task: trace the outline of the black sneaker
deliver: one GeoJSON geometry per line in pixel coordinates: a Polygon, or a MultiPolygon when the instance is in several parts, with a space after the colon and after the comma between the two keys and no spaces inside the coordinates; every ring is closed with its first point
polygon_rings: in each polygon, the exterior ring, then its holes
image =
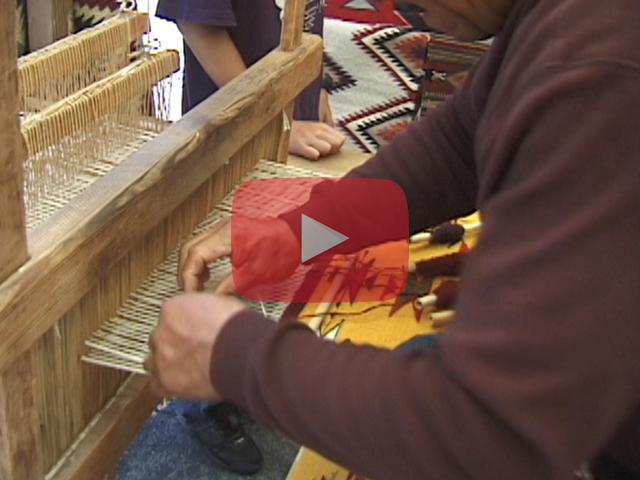
{"type": "Polygon", "coordinates": [[[212,462],[219,467],[240,474],[251,474],[256,473],[263,467],[263,460],[261,452],[253,440],[243,429],[240,411],[237,406],[224,402],[214,404],[189,403],[188,406],[184,404],[179,408],[178,417],[181,422],[199,443],[203,446],[212,462]]]}

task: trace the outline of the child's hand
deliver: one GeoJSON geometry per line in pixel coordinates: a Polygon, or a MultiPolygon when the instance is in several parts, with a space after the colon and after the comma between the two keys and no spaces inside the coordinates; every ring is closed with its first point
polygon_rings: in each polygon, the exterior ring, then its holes
{"type": "Polygon", "coordinates": [[[311,160],[315,160],[323,156],[329,155],[338,152],[346,140],[346,136],[335,130],[325,123],[320,122],[302,121],[294,121],[292,124],[289,148],[289,153],[307,158],[311,160]]]}

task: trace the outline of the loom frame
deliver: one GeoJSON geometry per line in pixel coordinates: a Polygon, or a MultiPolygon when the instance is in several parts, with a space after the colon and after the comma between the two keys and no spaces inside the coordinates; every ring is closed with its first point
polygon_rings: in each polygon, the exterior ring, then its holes
{"type": "MultiPolygon", "coordinates": [[[[295,97],[320,74],[322,62],[322,39],[302,33],[304,0],[287,1],[280,46],[96,182],[71,203],[28,233],[25,228],[21,165],[27,155],[24,141],[19,133],[17,64],[13,41],[4,41],[0,54],[0,196],[0,226],[3,238],[0,253],[0,477],[4,480],[76,480],[101,479],[114,473],[118,459],[160,401],[150,390],[147,377],[134,375],[111,378],[111,385],[120,384],[95,414],[81,420],[84,428],[69,445],[54,445],[63,451],[53,466],[45,458],[47,426],[39,406],[47,395],[54,397],[69,386],[46,384],[48,373],[53,378],[61,358],[46,355],[51,352],[39,345],[47,338],[56,338],[59,323],[81,330],[81,323],[94,321],[81,313],[93,302],[109,304],[104,310],[114,310],[127,292],[109,291],[124,274],[142,281],[148,272],[132,270],[128,265],[144,254],[149,263],[160,262],[259,159],[270,159],[285,162],[295,97]]],[[[0,17],[0,40],[15,39],[15,20],[10,16],[0,17]]],[[[78,356],[75,375],[95,367],[82,363],[78,356]]],[[[0,0],[4,12],[15,10],[8,0],[0,0]]]]}

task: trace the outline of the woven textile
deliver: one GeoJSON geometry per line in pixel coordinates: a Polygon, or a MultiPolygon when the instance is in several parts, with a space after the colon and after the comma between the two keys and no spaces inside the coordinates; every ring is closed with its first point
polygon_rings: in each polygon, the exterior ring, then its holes
{"type": "Polygon", "coordinates": [[[74,27],[75,31],[79,31],[97,24],[116,13],[120,7],[118,0],[74,0],[74,27]]]}
{"type": "MultiPolygon", "coordinates": [[[[320,326],[320,334],[325,340],[339,342],[348,341],[359,344],[369,344],[391,349],[416,336],[440,332],[441,328],[436,330],[428,319],[427,313],[416,309],[413,302],[416,298],[432,291],[446,277],[426,278],[411,274],[402,292],[396,299],[373,302],[351,303],[349,289],[346,285],[342,293],[324,316],[320,326]]],[[[330,461],[303,446],[286,480],[369,480],[330,461]]],[[[412,246],[410,252],[410,262],[416,262],[435,258],[465,250],[476,243],[477,233],[467,233],[463,242],[445,246],[418,244],[412,246]]],[[[299,315],[300,320],[312,323],[318,308],[318,304],[310,304],[305,307],[299,315]]],[[[475,214],[459,221],[464,224],[471,224],[478,221],[478,216],[475,214]]],[[[371,269],[364,279],[372,278],[375,273],[371,269]]],[[[350,281],[347,275],[345,282],[350,281]]],[[[322,285],[317,288],[328,288],[322,285]]]]}
{"type": "Polygon", "coordinates": [[[432,34],[423,67],[423,79],[420,89],[418,117],[428,110],[436,106],[454,92],[456,88],[462,84],[471,69],[489,48],[489,44],[480,42],[470,43],[459,42],[445,36],[432,34]]]}
{"type": "Polygon", "coordinates": [[[411,27],[375,26],[364,27],[358,23],[327,20],[325,28],[326,48],[324,72],[327,77],[336,126],[348,136],[347,147],[370,153],[374,153],[391,140],[421,114],[446,99],[462,82],[470,70],[488,48],[488,44],[456,42],[445,36],[425,32],[411,27]]]}
{"type": "Polygon", "coordinates": [[[327,0],[325,17],[357,22],[375,24],[408,25],[407,21],[396,11],[395,4],[395,0],[327,0]]]}
{"type": "Polygon", "coordinates": [[[325,47],[330,64],[325,58],[325,75],[329,74],[339,87],[330,91],[336,126],[348,135],[347,148],[368,152],[375,152],[409,124],[415,113],[415,103],[422,75],[422,66],[426,52],[429,35],[404,27],[363,26],[356,23],[327,19],[325,26],[325,47]]]}

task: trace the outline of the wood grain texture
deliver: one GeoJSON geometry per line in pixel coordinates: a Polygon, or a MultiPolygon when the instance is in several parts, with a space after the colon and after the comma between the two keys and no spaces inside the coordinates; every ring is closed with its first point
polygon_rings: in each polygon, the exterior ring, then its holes
{"type": "Polygon", "coordinates": [[[285,107],[282,113],[283,117],[281,125],[282,130],[279,143],[276,161],[280,163],[287,163],[287,159],[289,154],[289,148],[291,133],[291,127],[294,121],[295,105],[295,100],[285,107]]]}
{"type": "Polygon", "coordinates": [[[16,26],[15,17],[5,12],[15,12],[15,2],[8,0],[0,0],[0,11],[4,12],[0,17],[0,143],[1,147],[0,152],[0,283],[27,260],[27,246],[24,219],[24,205],[22,199],[22,164],[26,154],[26,149],[19,130],[18,103],[17,66],[16,26]]]}
{"type": "MultiPolygon", "coordinates": [[[[24,208],[22,201],[22,163],[26,156],[26,148],[19,130],[18,110],[17,57],[15,26],[15,17],[6,13],[15,11],[15,4],[7,0],[0,0],[0,10],[6,14],[0,15],[0,146],[0,230],[1,234],[0,265],[0,283],[27,259],[24,208]]],[[[5,480],[38,480],[43,478],[42,452],[39,434],[39,422],[36,405],[37,401],[33,379],[33,355],[29,352],[16,358],[14,363],[0,376],[0,476],[5,480]]],[[[12,328],[13,324],[6,324],[7,328],[12,328]]]]}
{"type": "Polygon", "coordinates": [[[47,475],[47,480],[77,480],[100,479],[113,473],[114,467],[127,446],[146,422],[160,399],[151,392],[149,385],[149,378],[145,376],[132,375],[124,384],[114,398],[105,408],[93,424],[87,429],[82,438],[67,454],[63,459],[56,470],[47,475]]]}
{"type": "MultiPolygon", "coordinates": [[[[273,153],[277,137],[273,136],[273,120],[250,140],[176,209],[158,225],[124,257],[108,270],[106,275],[31,348],[36,352],[39,377],[37,381],[38,391],[45,392],[46,400],[39,403],[45,470],[51,469],[83,433],[87,425],[102,417],[103,406],[116,395],[127,375],[119,371],[79,362],[79,357],[86,353],[85,340],[106,321],[114,315],[116,311],[157,265],[162,262],[175,247],[189,236],[195,227],[209,214],[260,159],[273,153]]],[[[124,451],[132,439],[131,431],[120,432],[109,441],[109,451],[124,451]]],[[[131,422],[139,422],[136,416],[131,422]]]]}
{"type": "Polygon", "coordinates": [[[306,0],[289,0],[285,2],[284,20],[281,32],[280,49],[285,52],[293,51],[300,44],[304,27],[305,12],[306,8],[306,0]]]}
{"type": "Polygon", "coordinates": [[[27,13],[28,27],[29,47],[31,51],[37,50],[46,46],[72,33],[73,0],[27,0],[27,13]]]}
{"type": "MultiPolygon", "coordinates": [[[[22,97],[26,96],[56,80],[67,77],[87,67],[94,59],[104,58],[123,45],[129,45],[138,41],[143,34],[149,31],[149,14],[136,12],[123,12],[118,15],[106,20],[98,25],[84,30],[78,33],[60,40],[37,51],[23,56],[18,59],[19,82],[19,92],[22,97]]],[[[128,59],[126,53],[115,66],[120,69],[125,66],[128,59]]]]}
{"type": "Polygon", "coordinates": [[[322,40],[316,36],[305,35],[301,44],[293,53],[274,51],[207,100],[92,186],[69,205],[35,229],[29,239],[33,257],[23,268],[0,287],[0,372],[6,370],[13,361],[40,337],[95,284],[101,276],[217,170],[243,145],[254,136],[319,74],[322,55],[322,40]]]}
{"type": "Polygon", "coordinates": [[[36,115],[31,116],[22,121],[21,130],[26,140],[30,156],[55,144],[79,130],[87,128],[92,124],[110,113],[122,111],[127,103],[179,69],[180,63],[179,53],[174,50],[165,50],[136,61],[113,74],[82,89],[49,106],[36,115]]]}
{"type": "Polygon", "coordinates": [[[33,359],[31,351],[18,358],[12,365],[0,378],[0,475],[3,480],[39,480],[44,478],[44,471],[42,461],[42,449],[40,439],[40,427],[36,403],[36,394],[34,388],[33,359]]]}

